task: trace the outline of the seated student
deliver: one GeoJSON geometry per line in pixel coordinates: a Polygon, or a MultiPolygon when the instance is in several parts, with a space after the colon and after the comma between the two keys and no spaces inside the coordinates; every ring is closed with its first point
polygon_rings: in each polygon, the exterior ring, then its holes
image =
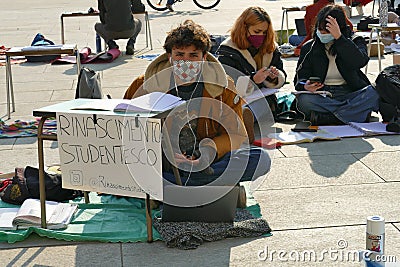
{"type": "MultiPolygon", "coordinates": [[[[258,85],[258,87],[277,88],[281,88],[284,84],[287,76],[283,68],[283,64],[277,43],[275,41],[275,33],[272,26],[272,22],[268,14],[263,8],[254,6],[246,9],[241,14],[236,20],[230,31],[230,37],[223,41],[217,51],[218,60],[222,63],[225,69],[230,75],[229,68],[232,68],[249,77],[251,81],[258,85]]],[[[275,95],[266,97],[271,110],[276,118],[277,114],[277,103],[275,95]]],[[[238,78],[234,77],[235,81],[238,78]]]]}
{"type": "MultiPolygon", "coordinates": [[[[364,15],[363,9],[363,5],[364,6],[373,1],[374,0],[353,0],[352,2],[352,6],[355,6],[359,15],[364,15]]],[[[343,0],[343,2],[346,6],[350,6],[350,0],[343,0]]]]}
{"type": "Polygon", "coordinates": [[[95,30],[106,42],[109,48],[110,49],[117,48],[118,50],[119,47],[114,40],[117,39],[129,39],[126,46],[126,55],[134,55],[134,46],[137,36],[141,29],[141,21],[134,18],[131,11],[133,0],[115,0],[111,1],[105,0],[98,0],[98,5],[100,20],[101,22],[95,24],[95,30]]]}
{"type": "Polygon", "coordinates": [[[300,94],[297,98],[297,107],[304,115],[306,120],[311,121],[313,125],[334,124],[339,124],[351,122],[365,122],[372,111],[378,111],[378,95],[366,76],[361,70],[368,62],[367,47],[364,38],[355,35],[346,23],[346,16],[342,7],[335,5],[330,5],[325,7],[318,13],[313,40],[309,41],[302,47],[296,70],[294,81],[296,91],[314,92],[318,90],[330,91],[333,97],[326,97],[316,94],[300,94]],[[310,83],[309,77],[319,77],[321,82],[310,83]]]}
{"type": "MultiPolygon", "coordinates": [[[[327,5],[332,4],[334,4],[335,0],[314,0],[314,3],[306,7],[306,11],[305,15],[304,20],[306,31],[306,35],[304,39],[298,44],[295,50],[295,55],[299,56],[301,47],[309,40],[312,39],[312,34],[314,31],[313,27],[314,27],[317,15],[320,10],[327,5]]],[[[349,19],[348,20],[346,16],[346,22],[352,30],[353,26],[349,19]]]]}
{"type": "Polygon", "coordinates": [[[185,185],[201,185],[213,182],[235,185],[240,181],[248,181],[267,173],[270,167],[270,158],[264,149],[248,147],[245,142],[247,138],[242,115],[242,100],[237,93],[232,79],[227,75],[219,62],[208,52],[211,46],[210,38],[205,29],[191,20],[187,20],[168,34],[164,44],[165,53],[153,60],[147,68],[145,74],[134,80],[126,92],[124,98],[132,98],[153,91],[163,91],[180,97],[186,101],[185,105],[172,111],[164,123],[168,130],[174,152],[174,160],[169,159],[166,154],[167,161],[163,161],[163,178],[175,183],[175,177],[168,165],[175,160],[182,176],[185,185]]]}

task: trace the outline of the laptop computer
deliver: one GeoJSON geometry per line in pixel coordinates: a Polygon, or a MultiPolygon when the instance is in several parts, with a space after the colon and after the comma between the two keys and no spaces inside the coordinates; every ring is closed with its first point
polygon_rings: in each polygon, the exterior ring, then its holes
{"type": "MultiPolygon", "coordinates": [[[[212,196],[216,194],[220,196],[218,199],[210,203],[202,205],[203,199],[199,199],[199,205],[193,205],[193,207],[185,207],[168,204],[168,196],[172,196],[176,199],[188,199],[185,197],[190,197],[190,203],[195,202],[195,194],[191,194],[190,191],[182,192],[179,187],[171,185],[164,186],[164,202],[162,212],[162,221],[167,222],[233,222],[236,213],[236,209],[239,192],[239,187],[237,186],[232,187],[222,186],[206,186],[200,189],[205,190],[204,193],[199,193],[203,196],[212,196]]],[[[215,198],[213,196],[209,199],[215,198]]]]}
{"type": "Polygon", "coordinates": [[[300,19],[295,19],[296,29],[298,35],[301,36],[306,36],[307,34],[306,28],[305,25],[304,18],[300,19]]]}

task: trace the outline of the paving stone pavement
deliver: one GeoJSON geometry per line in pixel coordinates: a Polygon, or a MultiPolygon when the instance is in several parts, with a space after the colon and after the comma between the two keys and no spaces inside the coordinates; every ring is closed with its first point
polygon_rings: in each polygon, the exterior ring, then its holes
{"type": "MultiPolygon", "coordinates": [[[[345,259],[349,252],[365,248],[366,216],[378,214],[386,218],[386,254],[396,257],[400,265],[400,177],[399,172],[400,152],[400,138],[396,135],[364,138],[353,138],[335,141],[283,146],[274,152],[271,171],[254,194],[261,207],[262,213],[274,231],[272,237],[229,239],[204,244],[195,250],[184,251],[168,248],[161,241],[150,243],[129,243],[67,242],[32,236],[25,241],[12,244],[0,243],[0,266],[192,266],[363,266],[363,263],[345,259]],[[296,259],[303,251],[314,251],[320,260],[296,259]]],[[[149,13],[154,50],[145,47],[145,35],[140,33],[136,46],[136,55],[151,55],[163,53],[162,45],[167,32],[189,17],[204,26],[211,34],[226,34],[237,16],[248,6],[257,5],[264,7],[270,15],[275,29],[281,29],[282,7],[309,5],[313,1],[279,0],[223,1],[213,10],[200,10],[191,0],[175,4],[175,12],[156,12],[146,6],[149,13]]],[[[5,78],[0,80],[0,116],[8,122],[18,119],[33,119],[31,110],[74,98],[77,77],[75,65],[23,64],[12,65],[16,105],[16,109],[10,120],[6,120],[6,109],[5,78]]],[[[60,16],[63,12],[84,11],[97,6],[97,1],[60,0],[27,2],[20,0],[2,0],[0,35],[0,44],[8,47],[29,45],[36,33],[40,32],[53,41],[60,42],[60,16]]],[[[149,62],[145,59],[125,55],[125,51],[114,63],[87,66],[101,72],[104,92],[116,98],[120,98],[133,79],[144,72],[149,62]]],[[[12,172],[15,166],[37,165],[37,147],[36,138],[19,138],[15,139],[0,139],[0,172],[12,172]]],[[[65,18],[65,33],[66,43],[75,43],[80,47],[88,46],[95,50],[94,17],[65,18]]],[[[284,58],[284,65],[289,82],[282,90],[293,90],[293,77],[298,58],[284,58]]],[[[58,163],[57,143],[45,142],[46,164],[58,163]]],[[[368,76],[373,82],[378,74],[378,58],[372,58],[368,68],[368,76]]],[[[301,18],[305,12],[290,12],[289,28],[294,28],[294,18],[301,18]]],[[[289,130],[294,125],[275,123],[276,131],[289,130]]],[[[382,61],[383,68],[392,64],[392,55],[385,55],[382,61]]],[[[372,3],[364,8],[366,16],[372,13],[372,3]]],[[[0,66],[0,76],[5,77],[5,66],[0,66]]],[[[361,16],[355,16],[350,19],[356,23],[361,16]]],[[[125,41],[117,41],[121,48],[125,47],[125,41]]]]}

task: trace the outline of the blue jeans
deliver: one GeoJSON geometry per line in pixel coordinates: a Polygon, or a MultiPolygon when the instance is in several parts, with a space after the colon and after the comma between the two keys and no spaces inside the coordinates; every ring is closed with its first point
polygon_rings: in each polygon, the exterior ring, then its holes
{"type": "Polygon", "coordinates": [[[305,38],[306,36],[295,35],[291,35],[289,38],[289,43],[292,45],[297,47],[305,38]]]}
{"type": "Polygon", "coordinates": [[[332,93],[333,97],[325,97],[320,95],[306,94],[301,94],[297,96],[297,107],[304,115],[306,120],[309,120],[311,112],[312,111],[320,113],[332,113],[340,120],[345,123],[352,122],[365,122],[371,111],[378,111],[379,105],[379,101],[378,103],[379,96],[375,89],[370,85],[362,89],[352,92],[345,86],[326,86],[322,89],[332,93]]]}
{"type": "Polygon", "coordinates": [[[174,0],[167,0],[167,5],[171,5],[174,4],[174,0]]]}
{"type": "MultiPolygon", "coordinates": [[[[258,147],[250,147],[246,148],[243,148],[227,153],[219,160],[211,165],[214,171],[214,175],[206,175],[201,172],[191,173],[181,173],[181,179],[183,184],[194,186],[204,185],[212,182],[217,183],[214,185],[234,185],[242,181],[249,181],[265,174],[270,170],[271,160],[266,150],[258,147]]],[[[163,178],[175,184],[175,177],[172,172],[163,172],[163,178]]]]}

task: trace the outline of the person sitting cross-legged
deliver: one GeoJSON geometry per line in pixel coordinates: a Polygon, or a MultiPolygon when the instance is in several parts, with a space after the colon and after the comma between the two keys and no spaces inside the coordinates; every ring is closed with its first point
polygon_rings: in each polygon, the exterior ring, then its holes
{"type": "Polygon", "coordinates": [[[363,37],[354,35],[351,29],[346,23],[346,16],[342,7],[335,5],[325,6],[318,14],[313,37],[314,38],[302,46],[294,80],[295,90],[312,92],[323,90],[331,93],[332,97],[315,94],[298,94],[297,99],[297,109],[304,114],[304,119],[315,125],[332,124],[341,124],[351,122],[363,122],[367,121],[372,111],[378,111],[378,94],[371,84],[367,77],[361,70],[369,61],[366,43],[363,37]],[[309,77],[318,77],[320,82],[312,82],[309,77]]]}
{"type": "Polygon", "coordinates": [[[211,42],[208,34],[202,27],[191,20],[187,20],[167,34],[164,46],[165,52],[152,61],[146,70],[145,74],[136,78],[126,92],[124,98],[129,99],[154,91],[162,91],[179,97],[186,101],[184,105],[179,106],[170,112],[164,122],[174,152],[171,159],[167,154],[163,161],[163,178],[175,184],[175,177],[170,166],[176,162],[184,185],[203,185],[211,183],[221,185],[235,185],[242,181],[249,181],[266,174],[270,168],[271,160],[265,149],[248,146],[246,132],[243,120],[242,107],[243,101],[237,93],[232,79],[225,72],[221,64],[208,52],[211,46],[211,42]]]}

